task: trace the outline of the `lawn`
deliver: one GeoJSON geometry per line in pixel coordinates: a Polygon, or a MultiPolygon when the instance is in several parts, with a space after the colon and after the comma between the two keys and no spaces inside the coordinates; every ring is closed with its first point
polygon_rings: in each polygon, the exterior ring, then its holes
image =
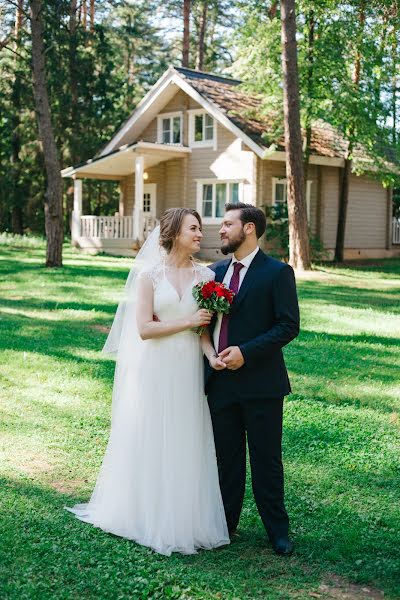
{"type": "Polygon", "coordinates": [[[284,435],[287,504],[297,551],[290,559],[275,556],[266,541],[248,483],[238,539],[227,548],[190,556],[173,555],[170,559],[79,522],[62,508],[89,498],[108,438],[113,363],[100,354],[129,266],[128,259],[84,256],[66,247],[62,270],[46,270],[43,266],[43,248],[35,244],[27,248],[0,245],[0,379],[1,383],[0,492],[0,599],[168,599],[231,599],[382,598],[400,598],[399,538],[400,512],[400,400],[399,396],[400,332],[400,259],[339,268],[323,266],[298,281],[302,315],[302,335],[285,350],[294,392],[286,401],[284,435]]]}

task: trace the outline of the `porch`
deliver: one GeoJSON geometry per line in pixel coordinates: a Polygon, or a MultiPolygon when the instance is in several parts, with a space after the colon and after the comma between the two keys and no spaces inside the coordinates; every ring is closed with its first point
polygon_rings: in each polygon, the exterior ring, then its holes
{"type": "Polygon", "coordinates": [[[179,195],[178,201],[185,203],[185,189],[176,190],[176,169],[160,169],[161,164],[180,165],[179,172],[186,187],[187,156],[192,150],[184,146],[142,142],[123,146],[116,151],[85,163],[76,167],[70,167],[62,171],[62,176],[74,178],[74,204],[71,225],[71,239],[73,245],[89,252],[104,251],[113,254],[134,255],[157,224],[159,216],[165,209],[165,187],[168,183],[168,171],[174,174],[174,193],[179,195]],[[83,179],[112,180],[119,184],[120,192],[120,200],[118,209],[113,216],[82,215],[83,179]]]}

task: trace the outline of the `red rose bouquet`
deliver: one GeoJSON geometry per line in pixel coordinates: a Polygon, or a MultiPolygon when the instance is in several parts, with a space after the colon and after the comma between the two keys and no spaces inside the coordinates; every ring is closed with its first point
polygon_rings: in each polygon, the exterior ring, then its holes
{"type": "MultiPolygon", "coordinates": [[[[193,295],[198,305],[199,309],[205,309],[211,311],[209,312],[228,314],[230,310],[233,300],[235,294],[226,286],[223,283],[212,280],[207,282],[201,282],[193,287],[193,295]]],[[[205,328],[203,325],[194,330],[200,335],[202,334],[205,328]]]]}

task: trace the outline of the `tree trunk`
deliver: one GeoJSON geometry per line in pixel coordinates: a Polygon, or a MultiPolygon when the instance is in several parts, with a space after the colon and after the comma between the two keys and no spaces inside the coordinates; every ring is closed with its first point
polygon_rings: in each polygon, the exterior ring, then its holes
{"type": "Polygon", "coordinates": [[[95,15],[95,0],[90,0],[90,31],[93,35],[94,31],[95,15]]]}
{"type": "Polygon", "coordinates": [[[12,179],[12,196],[11,201],[12,205],[11,222],[12,233],[22,235],[23,233],[23,213],[24,193],[21,187],[21,162],[20,157],[21,143],[20,132],[21,122],[20,118],[21,110],[21,101],[22,83],[21,79],[19,51],[21,40],[21,32],[23,16],[23,0],[18,0],[15,17],[15,45],[14,43],[16,54],[14,57],[14,79],[12,83],[12,93],[11,93],[13,108],[11,116],[12,122],[11,153],[12,179]]]}
{"type": "MultiPolygon", "coordinates": [[[[352,160],[351,160],[353,151],[355,134],[356,130],[354,122],[350,124],[348,132],[348,145],[342,177],[342,183],[339,190],[339,211],[336,240],[335,253],[335,261],[339,262],[343,262],[344,258],[344,245],[346,229],[347,214],[349,190],[349,183],[351,174],[352,160]]],[[[358,36],[358,40],[353,76],[353,87],[355,98],[359,92],[359,87],[361,68],[361,46],[363,39],[363,35],[365,23],[365,11],[366,5],[365,0],[361,0],[359,18],[360,28],[358,36]]]]}
{"type": "Polygon", "coordinates": [[[82,0],[82,25],[85,30],[86,30],[87,26],[87,0],[82,0]]]}
{"type": "Polygon", "coordinates": [[[282,59],[284,102],[284,115],[286,158],[287,196],[289,224],[289,262],[296,270],[307,270],[311,268],[304,186],[302,140],[300,121],[299,81],[298,75],[297,56],[295,0],[281,0],[281,15],[282,27],[281,31],[282,47],[282,59]]]}
{"type": "Polygon", "coordinates": [[[203,8],[200,23],[200,27],[198,45],[198,58],[196,68],[199,70],[203,70],[204,65],[205,43],[205,34],[206,30],[207,20],[208,0],[203,0],[203,8]]]}
{"type": "Polygon", "coordinates": [[[189,67],[189,54],[190,32],[190,8],[191,0],[184,0],[183,5],[183,20],[184,24],[183,33],[183,39],[182,62],[182,67],[189,67]]]}
{"type": "Polygon", "coordinates": [[[46,266],[51,267],[58,267],[62,265],[63,221],[62,186],[62,181],[60,173],[60,167],[51,120],[45,69],[42,15],[43,5],[42,0],[29,0],[31,16],[33,84],[35,102],[40,140],[42,144],[47,181],[47,187],[45,197],[45,224],[47,241],[46,266]]]}
{"type": "Polygon", "coordinates": [[[335,261],[339,262],[343,262],[344,258],[344,241],[346,225],[348,200],[349,182],[351,173],[352,161],[347,158],[342,172],[339,195],[339,210],[336,242],[335,257],[335,261]]]}
{"type": "MultiPolygon", "coordinates": [[[[314,57],[315,22],[315,18],[313,9],[310,9],[306,16],[306,24],[308,28],[307,60],[307,93],[308,103],[312,102],[313,94],[314,57]]],[[[309,104],[306,110],[305,138],[304,159],[304,181],[306,186],[308,175],[309,162],[311,150],[312,124],[313,107],[309,104]]]]}
{"type": "Polygon", "coordinates": [[[392,52],[392,70],[391,93],[391,109],[393,122],[392,127],[392,141],[394,147],[397,142],[397,87],[398,77],[397,73],[398,57],[397,58],[398,49],[396,37],[397,32],[396,29],[395,20],[393,23],[393,37],[391,50],[392,52]]]}
{"type": "Polygon", "coordinates": [[[276,17],[277,13],[278,5],[278,0],[273,0],[267,12],[268,16],[269,19],[272,20],[276,17]]]}

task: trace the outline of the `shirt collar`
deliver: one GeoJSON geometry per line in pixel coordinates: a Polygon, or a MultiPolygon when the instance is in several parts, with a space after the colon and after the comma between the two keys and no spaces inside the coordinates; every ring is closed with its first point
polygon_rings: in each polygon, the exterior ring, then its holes
{"type": "Polygon", "coordinates": [[[259,250],[259,249],[258,245],[257,247],[253,252],[249,254],[241,260],[240,261],[233,255],[231,264],[233,265],[237,262],[240,262],[244,267],[248,268],[259,250]]]}

